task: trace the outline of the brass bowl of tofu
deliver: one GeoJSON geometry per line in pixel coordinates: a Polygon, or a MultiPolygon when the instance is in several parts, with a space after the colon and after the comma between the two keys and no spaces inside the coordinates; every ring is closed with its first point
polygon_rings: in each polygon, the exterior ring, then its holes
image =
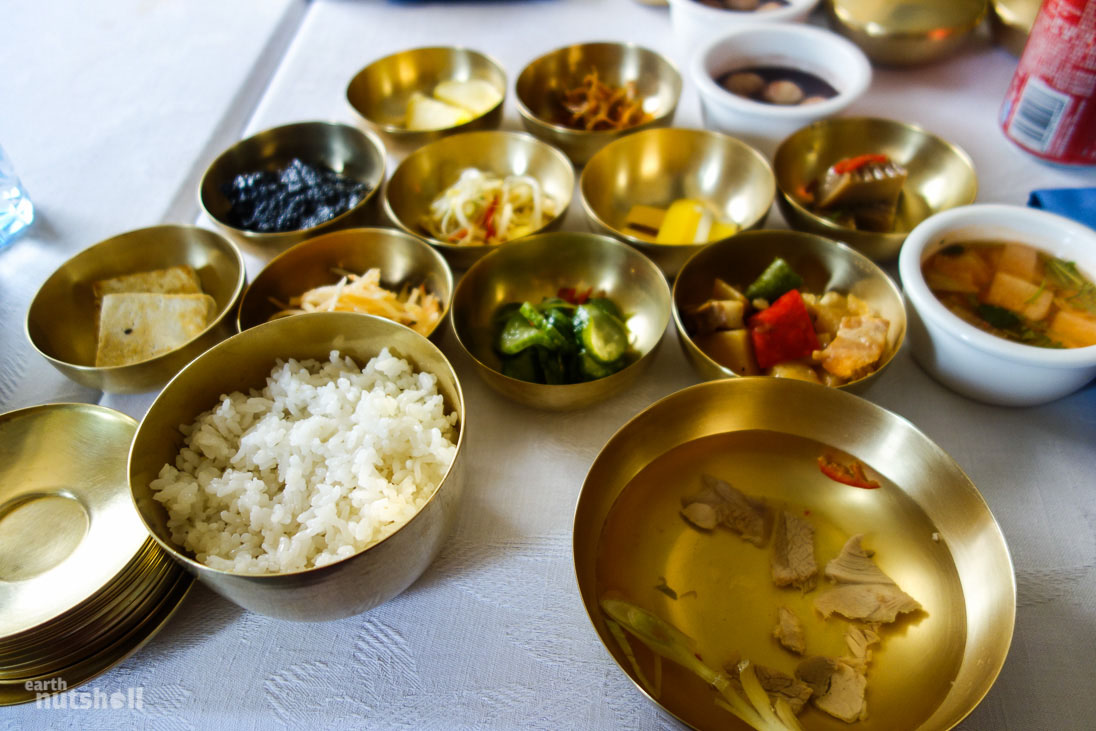
{"type": "Polygon", "coordinates": [[[563,151],[578,168],[584,165],[602,147],[613,140],[644,129],[671,126],[683,86],[681,75],[675,66],[659,53],[632,43],[594,42],[562,47],[534,59],[522,70],[515,84],[516,103],[523,125],[528,132],[563,151]],[[616,100],[602,104],[599,100],[616,100]]]}
{"type": "Polygon", "coordinates": [[[113,393],[136,393],[159,388],[199,354],[234,332],[234,312],[247,282],[243,256],[234,244],[214,231],[194,226],[170,224],[129,231],[91,246],[64,263],[43,284],[32,301],[26,317],[26,334],[33,347],[60,372],[82,386],[113,393]]]}
{"type": "Polygon", "coordinates": [[[706,130],[667,128],[646,130],[628,135],[605,146],[587,163],[580,178],[579,192],[589,223],[596,232],[615,236],[649,256],[671,279],[689,257],[710,242],[726,239],[742,231],[762,227],[775,197],[775,179],[769,163],[757,150],[730,136],[706,130]]]}
{"type": "Polygon", "coordinates": [[[762,375],[802,380],[860,392],[876,381],[900,349],[906,333],[906,313],[900,291],[888,275],[867,257],[840,243],[813,234],[781,230],[748,231],[702,249],[684,264],[673,286],[673,316],[683,352],[701,377],[707,379],[762,375]]]}
{"type": "Polygon", "coordinates": [[[877,261],[895,259],[908,233],[920,222],[934,213],[973,202],[977,193],[977,178],[971,158],[960,148],[913,124],[880,118],[836,118],[817,121],[793,133],[780,144],[772,161],[779,193],[778,204],[785,219],[794,228],[841,241],[877,261]]]}
{"type": "Polygon", "coordinates": [[[1096,375],[1096,233],[1091,228],[1049,212],[1022,206],[982,204],[961,207],[932,216],[912,231],[900,255],[899,270],[909,307],[910,344],[913,357],[931,376],[954,391],[983,402],[1007,406],[1032,406],[1061,398],[1087,385],[1096,375]]]}
{"type": "Polygon", "coordinates": [[[725,707],[756,709],[734,686],[752,677],[764,689],[781,687],[782,700],[804,729],[943,731],[957,726],[987,694],[1004,664],[1014,631],[1017,586],[1005,537],[978,490],[953,459],[907,420],[856,396],[808,383],[758,377],[710,381],[681,390],[642,410],[611,437],[593,461],[580,492],[573,525],[574,562],[581,599],[597,635],[610,656],[601,662],[626,674],[638,692],[692,729],[750,729],[725,707]]]}
{"type": "Polygon", "coordinates": [[[507,84],[505,72],[499,63],[481,52],[468,48],[445,46],[416,48],[395,53],[377,60],[362,68],[349,82],[346,92],[347,101],[356,114],[383,137],[389,145],[404,152],[450,134],[475,130],[497,129],[501,123],[507,84]]]}

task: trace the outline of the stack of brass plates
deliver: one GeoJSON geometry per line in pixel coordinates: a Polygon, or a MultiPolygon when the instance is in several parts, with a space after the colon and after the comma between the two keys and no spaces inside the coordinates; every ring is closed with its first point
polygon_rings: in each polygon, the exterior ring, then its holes
{"type": "Polygon", "coordinates": [[[82,404],[59,404],[28,408],[0,415],[0,608],[0,706],[35,700],[37,687],[72,688],[100,674],[134,652],[162,626],[189,589],[193,579],[171,560],[148,534],[133,505],[127,481],[127,455],[137,424],[132,418],[106,408],[82,404]]]}

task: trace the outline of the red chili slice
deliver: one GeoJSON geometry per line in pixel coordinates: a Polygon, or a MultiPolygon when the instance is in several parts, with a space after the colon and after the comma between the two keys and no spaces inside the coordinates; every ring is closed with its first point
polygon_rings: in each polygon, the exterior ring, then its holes
{"type": "Polygon", "coordinates": [[[886,155],[878,154],[865,154],[844,159],[839,161],[832,166],[833,171],[838,174],[844,174],[852,172],[868,164],[885,164],[890,160],[886,155]]]}
{"type": "Polygon", "coordinates": [[[818,457],[818,462],[821,472],[832,480],[855,487],[866,489],[876,489],[881,487],[880,483],[867,477],[864,470],[864,465],[858,460],[854,459],[851,464],[847,465],[837,461],[835,457],[828,455],[818,457]]]}

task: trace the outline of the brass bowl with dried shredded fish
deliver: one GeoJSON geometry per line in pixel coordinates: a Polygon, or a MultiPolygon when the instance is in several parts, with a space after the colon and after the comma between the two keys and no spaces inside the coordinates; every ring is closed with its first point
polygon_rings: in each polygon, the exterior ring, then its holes
{"type": "Polygon", "coordinates": [[[1013,631],[1016,603],[1014,572],[1004,537],[978,490],[952,459],[906,420],[848,393],[808,383],[756,377],[708,382],[672,394],[637,415],[611,438],[594,461],[580,493],[574,522],[573,549],[580,595],[597,634],[616,663],[648,698],[692,728],[841,729],[856,731],[951,729],[968,715],[990,689],[1006,658],[1013,631]]]}

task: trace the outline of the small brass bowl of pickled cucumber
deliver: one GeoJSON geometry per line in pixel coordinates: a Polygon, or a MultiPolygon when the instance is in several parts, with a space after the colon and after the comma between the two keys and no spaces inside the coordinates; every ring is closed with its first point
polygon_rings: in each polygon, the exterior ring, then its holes
{"type": "MultiPolygon", "coordinates": [[[[769,375],[813,381],[860,393],[876,381],[897,354],[906,335],[907,320],[901,292],[891,278],[867,257],[840,243],[813,234],[782,230],[747,231],[730,239],[707,246],[691,258],[680,271],[673,287],[673,317],[685,355],[701,377],[708,380],[751,375],[769,375]],[[754,328],[791,326],[794,321],[763,318],[765,323],[751,321],[761,310],[756,301],[738,307],[724,303],[742,296],[757,300],[750,284],[762,282],[781,268],[773,262],[779,258],[801,281],[793,283],[805,302],[807,325],[817,331],[819,358],[809,351],[799,359],[767,368],[754,328]],[[860,352],[861,338],[879,348],[869,353],[860,352]],[[729,313],[720,323],[710,324],[711,308],[716,314],[729,313]],[[837,342],[843,330],[852,341],[837,342]],[[833,334],[833,351],[825,348],[833,334]],[[817,305],[807,295],[822,299],[817,305]]],[[[783,307],[779,299],[770,299],[772,314],[783,307]]]]}
{"type": "Polygon", "coordinates": [[[775,179],[768,161],[754,148],[730,136],[706,130],[668,128],[646,130],[628,135],[605,146],[585,165],[579,184],[581,200],[591,226],[597,232],[611,234],[645,253],[671,278],[690,256],[711,241],[724,239],[743,231],[763,226],[775,197],[775,179]]]}
{"type": "MultiPolygon", "coordinates": [[[[972,160],[961,148],[915,125],[883,118],[833,118],[815,122],[798,130],[781,143],[773,158],[780,210],[791,227],[841,241],[876,261],[895,259],[907,234],[921,221],[938,212],[973,202],[977,193],[977,178],[972,160]],[[897,199],[891,202],[893,218],[880,224],[875,216],[868,222],[875,227],[867,230],[848,206],[821,208],[819,191],[829,171],[841,164],[855,165],[866,160],[877,167],[891,169],[893,165],[905,172],[897,199]]],[[[869,201],[871,211],[885,210],[869,201]]]]}
{"type": "Polygon", "coordinates": [[[555,232],[532,236],[516,246],[503,246],[477,261],[458,282],[451,311],[454,334],[463,350],[471,357],[477,372],[491,388],[510,399],[535,408],[564,411],[586,407],[627,388],[650,366],[670,318],[670,290],[662,273],[646,256],[613,238],[587,233],[555,232]]]}
{"type": "Polygon", "coordinates": [[[598,42],[578,44],[557,49],[532,61],[523,69],[516,82],[516,103],[525,129],[542,140],[561,149],[574,164],[581,167],[605,144],[626,134],[654,127],[666,127],[671,124],[682,89],[681,75],[672,63],[656,52],[631,43],[598,42]],[[563,101],[570,94],[579,94],[589,87],[591,97],[610,88],[620,91],[632,101],[602,110],[613,119],[626,115],[632,121],[621,127],[606,127],[595,122],[597,114],[592,112],[573,122],[563,101]],[[584,126],[588,121],[593,127],[584,126]]]}
{"type": "Polygon", "coordinates": [[[481,52],[461,47],[424,47],[399,52],[374,61],[359,71],[349,83],[346,92],[347,101],[356,113],[394,147],[412,148],[454,133],[498,128],[502,119],[507,80],[501,65],[481,52]]]}

